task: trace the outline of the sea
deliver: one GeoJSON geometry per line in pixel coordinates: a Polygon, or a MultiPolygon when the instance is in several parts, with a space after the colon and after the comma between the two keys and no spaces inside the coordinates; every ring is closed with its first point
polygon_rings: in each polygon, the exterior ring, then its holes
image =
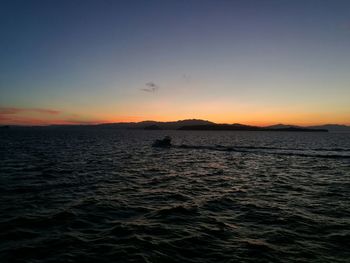
{"type": "Polygon", "coordinates": [[[350,262],[350,133],[241,131],[182,131],[120,130],[111,128],[65,127],[4,128],[0,132],[0,262],[194,262],[350,262]],[[167,135],[171,137],[173,146],[169,148],[155,148],[151,146],[154,141],[167,135]]]}

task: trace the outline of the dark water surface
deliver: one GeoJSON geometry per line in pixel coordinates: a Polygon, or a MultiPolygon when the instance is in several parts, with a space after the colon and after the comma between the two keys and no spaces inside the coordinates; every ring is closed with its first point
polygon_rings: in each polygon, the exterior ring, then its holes
{"type": "Polygon", "coordinates": [[[267,132],[141,131],[76,128],[44,129],[12,129],[0,131],[0,262],[350,262],[350,134],[267,132]],[[161,138],[169,134],[177,146],[170,149],[158,149],[150,147],[153,140],[161,138]]]}

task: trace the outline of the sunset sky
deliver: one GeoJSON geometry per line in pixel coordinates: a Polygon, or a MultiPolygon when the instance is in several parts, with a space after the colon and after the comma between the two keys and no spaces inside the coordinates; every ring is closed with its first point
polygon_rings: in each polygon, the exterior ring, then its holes
{"type": "Polygon", "coordinates": [[[306,125],[330,123],[350,124],[350,0],[275,0],[209,1],[199,0],[121,1],[85,0],[33,1],[1,0],[0,8],[0,124],[40,125],[58,123],[71,124],[152,120],[167,121],[192,118],[204,119],[219,122],[264,125],[279,123],[306,125]]]}

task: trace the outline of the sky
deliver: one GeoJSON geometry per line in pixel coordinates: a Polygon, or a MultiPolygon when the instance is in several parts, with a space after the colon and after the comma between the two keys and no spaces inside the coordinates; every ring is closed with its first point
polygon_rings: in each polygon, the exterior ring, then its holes
{"type": "Polygon", "coordinates": [[[350,124],[350,0],[229,0],[175,0],[144,1],[140,0],[94,0],[59,0],[36,1],[0,0],[0,124],[40,125],[53,124],[81,124],[151,120],[168,121],[193,118],[209,120],[220,123],[241,123],[255,125],[268,125],[278,123],[309,125],[329,123],[350,124]]]}

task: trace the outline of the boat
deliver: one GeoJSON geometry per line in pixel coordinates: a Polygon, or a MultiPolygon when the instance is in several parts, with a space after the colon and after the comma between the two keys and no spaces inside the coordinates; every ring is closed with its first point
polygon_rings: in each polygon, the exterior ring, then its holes
{"type": "Polygon", "coordinates": [[[152,147],[157,147],[166,148],[171,147],[171,137],[167,136],[164,139],[160,140],[159,139],[155,140],[153,144],[152,143],[152,147]]]}

